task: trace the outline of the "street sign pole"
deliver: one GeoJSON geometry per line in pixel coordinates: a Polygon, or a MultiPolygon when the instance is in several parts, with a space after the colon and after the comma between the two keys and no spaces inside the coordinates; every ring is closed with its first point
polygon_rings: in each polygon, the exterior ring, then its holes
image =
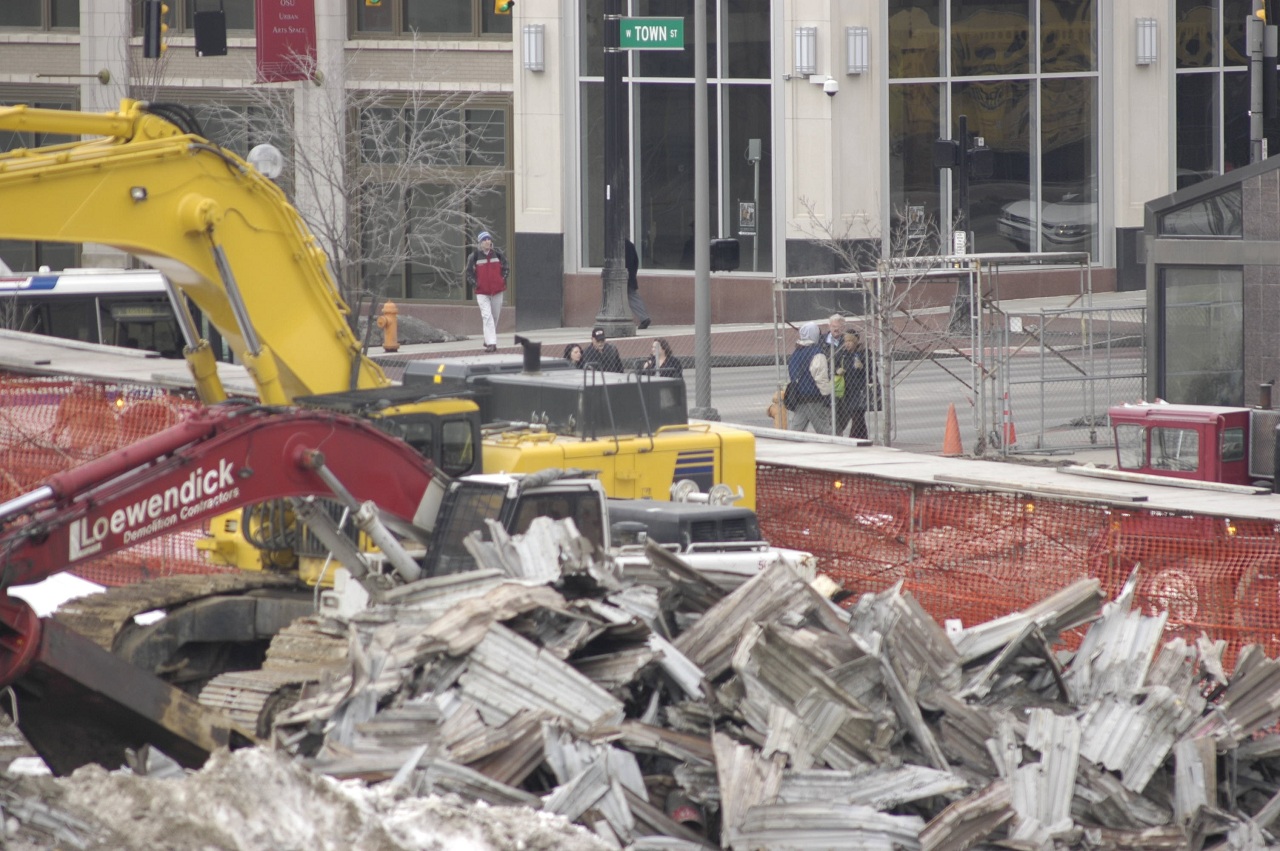
{"type": "Polygon", "coordinates": [[[604,43],[603,140],[605,196],[604,201],[604,264],[602,272],[602,306],[595,322],[611,337],[635,336],[636,328],[627,303],[627,274],[624,261],[625,219],[627,200],[628,148],[625,129],[624,91],[622,81],[627,54],[620,47],[620,31],[622,0],[605,0],[604,15],[604,43]]]}

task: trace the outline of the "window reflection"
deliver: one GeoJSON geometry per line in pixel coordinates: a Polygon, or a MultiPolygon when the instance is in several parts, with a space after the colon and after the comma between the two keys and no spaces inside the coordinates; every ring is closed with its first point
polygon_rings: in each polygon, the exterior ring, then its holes
{"type": "Polygon", "coordinates": [[[907,78],[936,77],[941,74],[941,0],[890,0],[888,7],[889,27],[889,43],[895,46],[888,56],[890,78],[907,78]]]}
{"type": "MultiPolygon", "coordinates": [[[[640,238],[636,240],[642,268],[661,269],[693,269],[694,186],[693,181],[693,86],[671,84],[647,84],[639,87],[639,110],[643,117],[638,130],[634,159],[638,164],[641,188],[637,199],[640,222],[640,238]]],[[[709,120],[709,180],[715,181],[718,164],[715,124],[709,120]]],[[[710,221],[718,221],[718,196],[712,183],[710,221]]]]}
{"type": "Polygon", "coordinates": [[[940,221],[941,201],[939,187],[932,161],[934,141],[940,137],[939,121],[941,89],[939,83],[892,85],[889,90],[890,118],[889,160],[894,242],[911,244],[909,250],[900,253],[929,255],[938,252],[937,235],[950,229],[940,221]]]}
{"type": "Polygon", "coordinates": [[[958,215],[958,197],[947,199],[935,191],[949,183],[956,190],[956,175],[930,168],[932,142],[939,137],[953,138],[958,116],[965,115],[970,132],[994,152],[993,175],[969,181],[970,216],[975,251],[1086,251],[1096,256],[1099,250],[1098,177],[1098,4],[1089,0],[1007,0],[979,4],[953,0],[947,9],[951,30],[943,33],[939,4],[928,0],[889,0],[890,43],[908,46],[890,58],[890,187],[895,226],[923,220],[941,222],[944,234],[958,215]],[[950,78],[935,87],[895,82],[904,77],[928,77],[942,72],[935,45],[946,35],[950,78]],[[941,133],[931,126],[941,118],[941,133]]]}
{"type": "Polygon", "coordinates": [[[987,147],[994,151],[994,169],[991,178],[971,181],[969,188],[971,227],[976,251],[1000,250],[996,235],[1005,231],[1001,225],[1008,204],[1031,198],[1030,80],[992,80],[979,82],[953,84],[952,115],[966,115],[970,132],[983,138],[987,147]]]}
{"type": "Polygon", "coordinates": [[[1238,185],[1221,193],[1160,215],[1157,221],[1157,233],[1161,236],[1243,236],[1242,211],[1242,189],[1238,185]]]}
{"type": "Polygon", "coordinates": [[[957,76],[1024,74],[1030,72],[1029,21],[1029,5],[1027,0],[992,0],[979,4],[957,0],[951,0],[951,74],[957,76]]]}
{"type": "Polygon", "coordinates": [[[1238,269],[1172,267],[1161,270],[1161,285],[1166,306],[1162,320],[1165,326],[1160,338],[1177,344],[1166,345],[1160,355],[1163,365],[1156,375],[1163,375],[1164,387],[1156,393],[1171,403],[1238,406],[1243,403],[1243,355],[1242,272],[1238,269]]]}
{"type": "Polygon", "coordinates": [[[1093,2],[1074,0],[1042,0],[1040,11],[1041,17],[1040,59],[1041,71],[1045,73],[1059,73],[1096,70],[1096,15],[1093,2]]]}

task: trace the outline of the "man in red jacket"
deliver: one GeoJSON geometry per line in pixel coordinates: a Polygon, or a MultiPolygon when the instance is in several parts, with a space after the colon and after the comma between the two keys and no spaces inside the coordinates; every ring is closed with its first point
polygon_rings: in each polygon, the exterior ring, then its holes
{"type": "Polygon", "coordinates": [[[465,273],[466,284],[473,287],[482,317],[485,352],[497,352],[497,327],[500,317],[509,269],[508,261],[504,254],[493,246],[493,240],[490,232],[482,231],[478,238],[478,247],[468,258],[465,273]]]}

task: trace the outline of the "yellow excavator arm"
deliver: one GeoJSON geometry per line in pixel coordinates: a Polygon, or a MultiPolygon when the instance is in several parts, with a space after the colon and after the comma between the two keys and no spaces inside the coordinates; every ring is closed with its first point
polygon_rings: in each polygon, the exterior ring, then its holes
{"type": "MultiPolygon", "coordinates": [[[[322,249],[279,187],[238,156],[149,111],[145,103],[125,99],[118,112],[104,114],[14,106],[0,108],[0,130],[96,137],[83,141],[0,153],[0,239],[100,243],[121,249],[160,270],[213,324],[251,373],[263,402],[282,405],[300,396],[386,386],[390,382],[377,364],[365,357],[347,321],[349,309],[341,297],[322,249]]],[[[210,403],[224,396],[206,343],[188,354],[203,399],[210,403]]]]}

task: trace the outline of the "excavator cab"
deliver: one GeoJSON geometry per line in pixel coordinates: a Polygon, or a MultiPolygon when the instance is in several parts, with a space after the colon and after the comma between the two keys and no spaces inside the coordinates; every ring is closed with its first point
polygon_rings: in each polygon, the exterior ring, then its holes
{"type": "Polygon", "coordinates": [[[427,395],[414,387],[386,387],[380,388],[300,397],[295,401],[302,407],[335,411],[364,418],[381,430],[406,442],[435,465],[436,469],[454,478],[481,472],[480,435],[480,411],[477,403],[466,394],[444,397],[427,395]]]}

